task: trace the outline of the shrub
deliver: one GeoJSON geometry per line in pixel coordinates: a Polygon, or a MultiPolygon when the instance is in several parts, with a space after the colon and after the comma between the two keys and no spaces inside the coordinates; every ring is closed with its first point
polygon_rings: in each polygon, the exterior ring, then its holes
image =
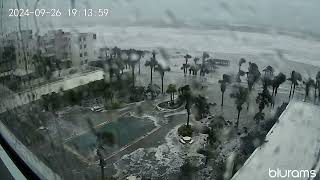
{"type": "Polygon", "coordinates": [[[191,138],[193,131],[191,127],[192,126],[183,125],[179,127],[178,130],[178,134],[182,136],[190,136],[191,138]]]}

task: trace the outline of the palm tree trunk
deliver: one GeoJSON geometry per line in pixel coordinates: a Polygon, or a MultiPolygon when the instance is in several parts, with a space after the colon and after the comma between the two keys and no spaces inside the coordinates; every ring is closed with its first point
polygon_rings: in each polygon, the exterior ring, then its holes
{"type": "Polygon", "coordinates": [[[222,98],[221,105],[223,108],[224,102],[224,92],[222,92],[222,98]]]}
{"type": "Polygon", "coordinates": [[[161,85],[162,95],[164,93],[163,89],[164,81],[164,76],[161,76],[161,85]]]}
{"type": "Polygon", "coordinates": [[[150,77],[150,85],[152,85],[152,70],[154,69],[150,68],[151,71],[149,72],[151,72],[150,77]]]}
{"type": "Polygon", "coordinates": [[[292,99],[293,97],[295,92],[296,84],[294,82],[293,88],[292,99]]]}
{"type": "Polygon", "coordinates": [[[134,67],[132,67],[132,76],[133,88],[135,87],[135,80],[134,67]]]}
{"type": "Polygon", "coordinates": [[[289,100],[291,98],[292,90],[293,83],[291,83],[290,91],[289,96],[289,100]]]}
{"type": "Polygon", "coordinates": [[[103,166],[99,166],[101,167],[101,180],[104,180],[104,167],[103,166]]]}
{"type": "Polygon", "coordinates": [[[190,115],[189,111],[187,114],[187,127],[189,127],[190,115]]]}
{"type": "Polygon", "coordinates": [[[275,87],[273,87],[272,93],[272,97],[273,95],[274,97],[275,87]]]}
{"type": "Polygon", "coordinates": [[[238,128],[239,123],[240,113],[242,111],[238,110],[238,114],[237,118],[236,127],[238,128]]]}
{"type": "Polygon", "coordinates": [[[141,60],[139,60],[139,74],[140,76],[141,64],[141,60]]]}

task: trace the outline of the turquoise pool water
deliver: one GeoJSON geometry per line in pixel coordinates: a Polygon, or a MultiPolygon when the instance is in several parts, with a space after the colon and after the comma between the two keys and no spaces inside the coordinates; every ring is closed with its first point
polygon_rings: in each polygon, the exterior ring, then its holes
{"type": "MultiPolygon", "coordinates": [[[[155,128],[153,121],[147,118],[140,118],[130,116],[126,117],[122,117],[117,120],[96,129],[99,132],[107,132],[112,133],[115,138],[115,145],[111,146],[104,145],[104,147],[106,150],[106,154],[110,154],[138,138],[144,135],[148,132],[155,128]]],[[[86,156],[95,149],[97,141],[96,137],[93,133],[89,132],[74,138],[70,140],[66,144],[78,151],[78,152],[84,156],[86,156]]]]}

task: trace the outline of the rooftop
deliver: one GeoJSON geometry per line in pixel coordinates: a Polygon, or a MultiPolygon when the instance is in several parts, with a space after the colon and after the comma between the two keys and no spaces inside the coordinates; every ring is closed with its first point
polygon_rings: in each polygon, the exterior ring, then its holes
{"type": "MultiPolygon", "coordinates": [[[[279,122],[275,124],[266,137],[266,143],[255,150],[242,167],[234,176],[231,180],[263,180],[270,179],[269,174],[269,168],[276,171],[278,167],[284,176],[285,170],[315,170],[318,172],[320,164],[319,162],[320,150],[320,114],[319,107],[308,103],[293,101],[291,101],[279,119],[279,122]]],[[[307,177],[299,179],[308,179],[307,177]]]]}

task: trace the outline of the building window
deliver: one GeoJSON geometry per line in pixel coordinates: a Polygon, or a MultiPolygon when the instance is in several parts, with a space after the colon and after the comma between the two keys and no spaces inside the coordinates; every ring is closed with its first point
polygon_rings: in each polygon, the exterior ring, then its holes
{"type": "Polygon", "coordinates": [[[85,62],[86,65],[88,63],[88,59],[86,59],[85,62]]]}
{"type": "Polygon", "coordinates": [[[93,39],[96,39],[96,34],[93,34],[93,39]]]}
{"type": "Polygon", "coordinates": [[[84,56],[87,56],[87,52],[84,52],[84,56]]]}
{"type": "Polygon", "coordinates": [[[87,47],[85,43],[84,48],[86,48],[87,47]]]}
{"type": "Polygon", "coordinates": [[[80,49],[82,49],[82,45],[80,45],[80,49]]]}
{"type": "Polygon", "coordinates": [[[82,57],[82,53],[80,53],[80,57],[82,57]]]}

